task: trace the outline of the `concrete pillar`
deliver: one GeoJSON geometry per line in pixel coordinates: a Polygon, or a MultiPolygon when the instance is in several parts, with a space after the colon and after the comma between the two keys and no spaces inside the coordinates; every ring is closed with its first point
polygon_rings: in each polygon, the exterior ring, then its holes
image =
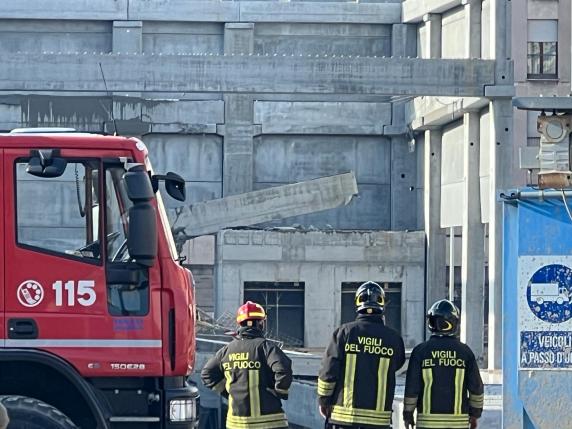
{"type": "Polygon", "coordinates": [[[462,4],[464,5],[465,21],[465,29],[466,33],[465,42],[465,58],[481,58],[481,36],[482,27],[481,23],[482,9],[482,0],[463,0],[462,4]]]}
{"type": "Polygon", "coordinates": [[[423,20],[425,24],[426,32],[425,45],[426,58],[441,58],[442,46],[442,16],[439,14],[430,13],[423,16],[423,20]]]}
{"type": "Polygon", "coordinates": [[[571,70],[571,51],[568,44],[570,43],[572,34],[571,35],[572,20],[571,22],[572,8],[572,3],[569,1],[560,1],[558,4],[558,39],[564,41],[563,44],[564,49],[561,48],[559,43],[558,74],[561,82],[568,82],[572,81],[571,70]]]}
{"type": "Polygon", "coordinates": [[[223,164],[223,196],[235,195],[253,190],[253,149],[254,130],[253,121],[253,96],[240,94],[224,94],[223,98],[225,103],[225,120],[224,131],[219,133],[224,135],[223,164]]]}
{"type": "Polygon", "coordinates": [[[427,307],[431,306],[437,300],[446,298],[449,294],[446,282],[446,235],[440,224],[441,186],[441,153],[442,131],[437,129],[425,131],[424,154],[424,217],[426,241],[426,285],[427,307]]]}
{"type": "Polygon", "coordinates": [[[462,250],[461,273],[462,288],[461,299],[463,312],[461,320],[461,340],[471,347],[479,363],[483,363],[484,331],[484,270],[485,266],[484,239],[484,226],[481,220],[480,182],[479,172],[480,116],[478,112],[464,113],[464,154],[463,158],[464,170],[464,202],[462,224],[462,250]]]}
{"type": "MultiPolygon", "coordinates": [[[[140,92],[114,92],[107,95],[111,95],[111,108],[113,111],[113,118],[110,116],[104,123],[104,131],[110,134],[114,134],[140,136],[149,131],[149,127],[141,123],[141,107],[138,99],[142,96],[140,92]],[[125,97],[131,97],[138,102],[125,103],[125,97]],[[138,119],[135,121],[123,121],[123,119],[138,119]],[[121,97],[116,100],[115,97],[121,97]]],[[[142,37],[143,21],[113,21],[112,40],[112,52],[120,54],[137,54],[142,53],[143,47],[142,37]]],[[[102,80],[106,71],[104,67],[103,71],[102,80]]]]}
{"type": "Polygon", "coordinates": [[[500,369],[502,365],[502,217],[503,204],[497,201],[497,191],[509,188],[512,184],[511,173],[515,166],[513,159],[512,136],[513,110],[512,103],[510,98],[493,99],[490,104],[491,118],[491,138],[489,143],[490,181],[489,196],[490,200],[489,225],[489,270],[489,310],[488,361],[488,369],[500,369]]]}
{"type": "MultiPolygon", "coordinates": [[[[219,133],[224,135],[223,166],[223,196],[238,194],[253,190],[253,140],[254,136],[253,123],[254,119],[253,104],[253,96],[241,94],[224,94],[223,98],[225,103],[225,125],[219,129],[219,133]]],[[[224,30],[224,53],[228,55],[234,54],[236,55],[253,53],[254,41],[254,23],[226,23],[224,30]]]]}
{"type": "Polygon", "coordinates": [[[508,61],[511,57],[511,40],[512,24],[510,19],[511,13],[511,2],[504,0],[490,0],[490,29],[491,33],[489,38],[491,58],[497,60],[495,66],[495,81],[497,85],[513,85],[513,75],[514,71],[511,63],[508,61]]]}
{"type": "Polygon", "coordinates": [[[392,37],[391,41],[392,45],[392,56],[397,57],[417,57],[417,26],[412,24],[392,24],[392,37]]]}
{"type": "Polygon", "coordinates": [[[411,186],[415,186],[417,179],[417,161],[415,153],[410,152],[406,139],[402,136],[391,137],[391,229],[396,231],[413,230],[417,229],[417,197],[416,192],[411,190],[411,186]]]}
{"type": "Polygon", "coordinates": [[[226,23],[224,30],[224,54],[252,54],[254,50],[254,23],[226,23]]]}
{"type": "MultiPolygon", "coordinates": [[[[509,97],[493,99],[490,104],[491,120],[491,129],[489,147],[490,175],[489,208],[489,310],[488,369],[500,369],[502,365],[502,204],[497,201],[497,191],[511,186],[511,172],[515,167],[512,152],[512,138],[513,110],[509,97]]],[[[511,39],[512,27],[510,18],[511,14],[511,3],[504,0],[490,0],[490,48],[491,58],[495,59],[495,85],[503,85],[512,86],[514,81],[512,64],[508,61],[511,57],[511,39]]]]}
{"type": "Polygon", "coordinates": [[[142,33],[143,25],[142,21],[113,21],[112,46],[113,53],[142,53],[142,33]]]}
{"type": "Polygon", "coordinates": [[[451,227],[449,230],[449,287],[448,298],[450,301],[454,301],[455,279],[455,256],[456,252],[455,239],[455,227],[451,227]]]}

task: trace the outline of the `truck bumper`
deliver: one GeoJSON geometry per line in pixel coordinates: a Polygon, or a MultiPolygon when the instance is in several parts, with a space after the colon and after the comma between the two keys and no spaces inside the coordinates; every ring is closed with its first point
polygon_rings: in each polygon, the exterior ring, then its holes
{"type": "Polygon", "coordinates": [[[183,387],[173,387],[165,389],[164,393],[165,403],[165,416],[163,428],[168,429],[193,429],[198,428],[199,422],[199,417],[200,395],[197,387],[193,384],[185,382],[183,387]]]}

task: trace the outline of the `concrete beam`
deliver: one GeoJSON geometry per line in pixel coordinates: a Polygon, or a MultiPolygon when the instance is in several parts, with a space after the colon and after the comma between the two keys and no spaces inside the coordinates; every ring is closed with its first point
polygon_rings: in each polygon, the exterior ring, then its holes
{"type": "Polygon", "coordinates": [[[483,96],[485,86],[494,84],[494,62],[489,60],[439,60],[396,58],[328,58],[245,56],[154,55],[30,54],[4,55],[0,72],[0,91],[67,91],[100,92],[105,91],[99,66],[103,67],[109,91],[126,92],[229,92],[343,94],[427,95],[472,96],[483,96]]]}
{"type": "Polygon", "coordinates": [[[127,8],[128,0],[58,0],[54,1],[36,0],[2,0],[2,5],[0,9],[0,19],[39,19],[43,20],[47,19],[66,20],[99,20],[103,21],[128,20],[127,8]]]}
{"type": "Polygon", "coordinates": [[[461,118],[466,113],[480,110],[486,107],[489,103],[487,99],[479,97],[466,97],[462,98],[452,97],[424,97],[420,98],[416,98],[406,104],[406,121],[411,124],[412,129],[417,131],[426,130],[436,126],[439,127],[461,118]]]}
{"type": "Polygon", "coordinates": [[[171,224],[173,229],[182,229],[182,233],[190,237],[215,233],[222,229],[237,226],[254,225],[260,223],[324,210],[348,204],[358,191],[355,176],[353,172],[289,185],[275,187],[200,203],[175,209],[170,212],[171,224]]]}
{"type": "Polygon", "coordinates": [[[310,2],[240,1],[240,20],[250,22],[290,22],[299,23],[303,22],[320,23],[355,23],[392,24],[401,22],[401,5],[397,3],[367,3],[327,2],[310,2]]]}
{"type": "Polygon", "coordinates": [[[288,102],[256,101],[254,105],[254,122],[262,125],[262,134],[335,134],[358,135],[383,135],[385,125],[390,125],[392,121],[391,112],[392,108],[390,103],[333,102],[288,102]]]}
{"type": "Polygon", "coordinates": [[[402,22],[406,23],[415,22],[419,22],[423,20],[423,16],[427,14],[438,13],[442,13],[455,7],[461,5],[461,0],[405,0],[402,4],[402,22]]]}
{"type": "Polygon", "coordinates": [[[131,1],[129,5],[129,19],[147,21],[172,21],[179,22],[183,21],[200,22],[239,22],[240,12],[239,10],[240,2],[228,1],[203,1],[199,0],[195,1],[181,0],[148,0],[144,1],[131,1]]]}
{"type": "Polygon", "coordinates": [[[113,20],[199,22],[280,22],[359,23],[388,24],[399,23],[401,16],[401,4],[394,2],[369,3],[323,2],[305,1],[295,2],[226,1],[182,0],[152,0],[140,1],[118,0],[56,0],[52,2],[43,0],[3,0],[0,12],[0,18],[16,19],[95,20],[113,20]]]}

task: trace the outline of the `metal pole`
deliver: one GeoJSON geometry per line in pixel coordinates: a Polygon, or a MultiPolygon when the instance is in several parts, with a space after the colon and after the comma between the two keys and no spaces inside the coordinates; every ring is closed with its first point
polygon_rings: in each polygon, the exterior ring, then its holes
{"type": "Polygon", "coordinates": [[[450,252],[449,257],[449,300],[454,301],[455,277],[455,230],[453,226],[449,230],[449,248],[450,252]]]}
{"type": "Polygon", "coordinates": [[[506,194],[501,194],[501,198],[512,199],[546,199],[557,198],[561,199],[563,194],[566,198],[572,197],[572,190],[529,190],[525,191],[517,191],[506,194]]]}

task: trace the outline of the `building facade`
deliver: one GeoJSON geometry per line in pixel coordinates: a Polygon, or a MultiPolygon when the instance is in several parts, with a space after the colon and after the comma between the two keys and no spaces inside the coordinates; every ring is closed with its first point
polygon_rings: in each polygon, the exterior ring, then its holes
{"type": "MultiPolygon", "coordinates": [[[[529,174],[519,168],[519,148],[539,145],[539,136],[536,130],[537,113],[515,110],[511,119],[509,102],[496,108],[485,99],[425,97],[412,100],[408,107],[408,118],[415,135],[415,142],[421,147],[419,169],[425,168],[424,192],[425,215],[424,226],[429,238],[432,234],[431,229],[435,228],[436,249],[431,267],[439,271],[432,274],[436,284],[456,285],[447,292],[464,308],[463,336],[490,368],[500,368],[500,334],[501,294],[500,237],[498,228],[499,208],[494,195],[500,189],[531,183],[529,174]],[[493,182],[492,171],[501,169],[505,172],[493,182]],[[506,146],[502,139],[511,134],[514,142],[506,146]],[[435,173],[427,177],[427,167],[435,173]]],[[[512,1],[510,20],[506,24],[507,55],[513,62],[513,70],[506,70],[506,78],[513,73],[516,96],[568,96],[570,92],[570,2],[551,0],[512,1]]],[[[494,2],[483,0],[428,2],[405,0],[403,20],[417,26],[418,54],[426,58],[493,58],[503,35],[491,38],[496,11],[494,2]]],[[[442,289],[436,295],[448,293],[442,289]]]]}
{"type": "MultiPolygon", "coordinates": [[[[355,172],[359,194],[348,206],[244,229],[227,230],[188,241],[183,250],[195,275],[199,308],[222,320],[246,299],[257,299],[269,308],[272,334],[293,347],[322,349],[335,326],[352,317],[352,295],[360,281],[381,281],[388,294],[388,321],[403,334],[408,349],[425,338],[424,311],[434,300],[453,295],[465,310],[461,332],[487,367],[484,344],[488,341],[489,368],[500,367],[500,206],[495,199],[496,190],[526,181],[513,163],[518,145],[535,144],[533,117],[513,112],[511,98],[516,94],[567,94],[570,90],[570,2],[551,0],[371,0],[356,2],[331,1],[105,0],[78,1],[4,0],[0,8],[0,131],[29,126],[63,126],[88,131],[142,136],[157,171],[178,171],[186,180],[190,204],[349,171],[355,172]],[[454,284],[456,271],[461,283],[458,294],[448,288],[447,265],[460,268],[449,270],[454,284]],[[489,309],[485,321],[485,290],[489,309]]],[[[302,426],[315,416],[295,415],[297,404],[291,404],[292,422],[302,426]]],[[[73,176],[57,198],[76,198],[73,176]]],[[[29,218],[31,230],[45,228],[41,216],[29,218]]]]}

